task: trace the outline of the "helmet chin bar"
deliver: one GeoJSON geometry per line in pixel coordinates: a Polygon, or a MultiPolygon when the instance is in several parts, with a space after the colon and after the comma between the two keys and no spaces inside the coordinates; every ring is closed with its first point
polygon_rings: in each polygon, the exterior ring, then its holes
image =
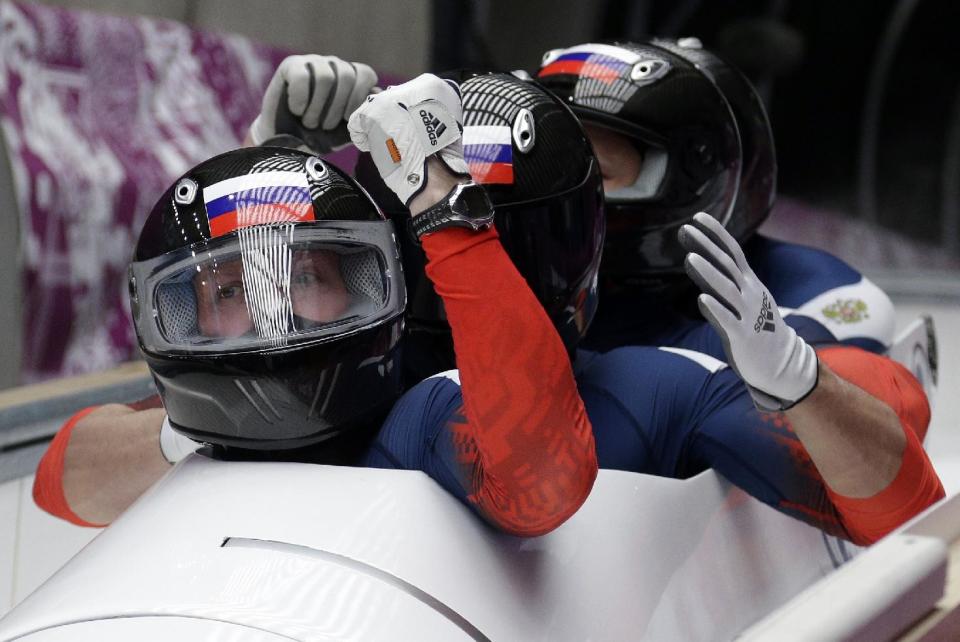
{"type": "Polygon", "coordinates": [[[609,202],[625,202],[649,199],[655,197],[662,185],[666,176],[669,158],[668,153],[664,150],[649,146],[646,150],[640,172],[634,183],[630,186],[605,192],[605,199],[609,202]]]}

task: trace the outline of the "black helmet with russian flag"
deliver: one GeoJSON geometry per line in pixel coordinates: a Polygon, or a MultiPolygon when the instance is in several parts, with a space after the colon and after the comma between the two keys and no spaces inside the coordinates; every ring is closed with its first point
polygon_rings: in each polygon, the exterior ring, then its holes
{"type": "Polygon", "coordinates": [[[678,228],[703,210],[718,218],[738,240],[744,241],[767,216],[774,196],[776,168],[771,131],[763,105],[746,79],[737,70],[703,48],[696,38],[673,40],[654,39],[644,43],[592,43],[546,52],[537,79],[568,103],[584,122],[608,128],[629,137],[645,155],[641,170],[634,185],[606,193],[608,231],[601,273],[615,277],[636,277],[656,283],[659,277],[683,273],[683,251],[677,239],[678,228]]]}
{"type": "Polygon", "coordinates": [[[130,269],[131,308],[141,348],[154,377],[172,427],[195,440],[240,450],[285,450],[309,446],[377,426],[401,392],[397,354],[406,296],[393,225],[354,180],[332,165],[312,155],[295,150],[261,147],[235,150],[203,162],[176,181],[159,200],[143,226],[130,269]]]}
{"type": "MultiPolygon", "coordinates": [[[[461,83],[464,116],[463,151],[474,182],[484,185],[495,208],[495,224],[504,248],[552,320],[569,351],[574,349],[586,332],[597,306],[597,279],[605,228],[601,175],[591,145],[578,120],[569,108],[537,83],[504,73],[457,72],[446,76],[461,83]]],[[[446,354],[442,367],[453,367],[449,330],[441,301],[423,272],[424,256],[418,244],[405,234],[402,241],[409,293],[408,335],[422,339],[414,344],[428,349],[407,350],[404,363],[408,365],[420,360],[435,361],[434,354],[446,354]]],[[[363,154],[357,167],[357,178],[392,217],[409,217],[408,213],[383,183],[370,158],[363,154]]],[[[420,374],[429,373],[430,367],[414,368],[420,374]]]]}
{"type": "Polygon", "coordinates": [[[473,181],[484,185],[495,207],[497,229],[504,248],[556,326],[565,345],[572,351],[584,335],[597,307],[597,279],[606,226],[600,169],[584,130],[568,107],[534,81],[503,73],[463,75],[464,152],[473,181]]]}

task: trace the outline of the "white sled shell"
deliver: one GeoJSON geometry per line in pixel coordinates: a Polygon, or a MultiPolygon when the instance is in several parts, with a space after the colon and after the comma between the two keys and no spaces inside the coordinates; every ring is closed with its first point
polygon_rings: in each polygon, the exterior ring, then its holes
{"type": "Polygon", "coordinates": [[[0,640],[215,640],[544,640],[707,639],[730,638],[832,570],[850,552],[837,541],[754,500],[709,471],[685,481],[603,470],[589,499],[573,518],[548,536],[524,539],[498,534],[422,473],[282,463],[223,463],[192,454],[115,523],[0,622],[0,640]]]}

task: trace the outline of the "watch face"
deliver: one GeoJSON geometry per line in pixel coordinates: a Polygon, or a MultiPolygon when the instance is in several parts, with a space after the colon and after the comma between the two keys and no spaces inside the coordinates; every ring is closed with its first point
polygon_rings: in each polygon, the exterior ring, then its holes
{"type": "Polygon", "coordinates": [[[467,185],[451,200],[450,205],[452,212],[467,219],[486,222],[492,218],[492,205],[484,188],[478,185],[467,185]]]}
{"type": "Polygon", "coordinates": [[[492,204],[484,188],[475,184],[458,185],[444,200],[419,215],[411,218],[409,223],[414,235],[419,239],[422,235],[432,233],[447,227],[466,227],[476,231],[492,225],[494,220],[494,212],[492,204]]]}

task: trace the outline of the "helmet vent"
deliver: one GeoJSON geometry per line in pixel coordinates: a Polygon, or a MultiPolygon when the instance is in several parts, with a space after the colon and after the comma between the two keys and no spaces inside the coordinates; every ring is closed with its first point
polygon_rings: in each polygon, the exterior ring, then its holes
{"type": "Polygon", "coordinates": [[[326,384],[328,369],[324,369],[320,376],[312,402],[307,414],[307,418],[316,417],[321,418],[326,416],[328,406],[341,369],[342,363],[337,363],[328,386],[326,384]],[[322,396],[323,400],[318,411],[314,414],[322,396]]]}
{"type": "Polygon", "coordinates": [[[307,174],[314,180],[321,180],[327,176],[328,171],[326,167],[320,159],[316,157],[311,157],[306,160],[305,167],[307,174]]]}
{"type": "Polygon", "coordinates": [[[664,76],[670,70],[670,65],[667,61],[653,58],[654,59],[643,59],[635,63],[632,68],[630,74],[630,78],[633,82],[645,84],[656,80],[664,76]]]}
{"type": "Polygon", "coordinates": [[[514,143],[518,150],[523,153],[527,153],[531,150],[535,143],[535,122],[532,114],[529,109],[523,108],[518,113],[514,120],[512,131],[514,143]]]}
{"type": "Polygon", "coordinates": [[[562,48],[552,49],[544,53],[541,62],[541,66],[545,66],[550,63],[557,59],[566,50],[562,48]]]}
{"type": "Polygon", "coordinates": [[[191,179],[187,178],[182,178],[177,184],[174,190],[174,199],[176,203],[183,205],[189,205],[193,203],[198,189],[197,183],[191,179]]]}
{"type": "Polygon", "coordinates": [[[283,416],[278,412],[262,389],[254,379],[249,381],[253,390],[252,392],[246,388],[243,381],[239,379],[234,379],[234,384],[247,400],[263,419],[267,424],[273,424],[278,420],[282,420],[283,416]],[[254,397],[254,392],[259,399],[271,412],[273,416],[267,413],[257,402],[254,397]]]}

